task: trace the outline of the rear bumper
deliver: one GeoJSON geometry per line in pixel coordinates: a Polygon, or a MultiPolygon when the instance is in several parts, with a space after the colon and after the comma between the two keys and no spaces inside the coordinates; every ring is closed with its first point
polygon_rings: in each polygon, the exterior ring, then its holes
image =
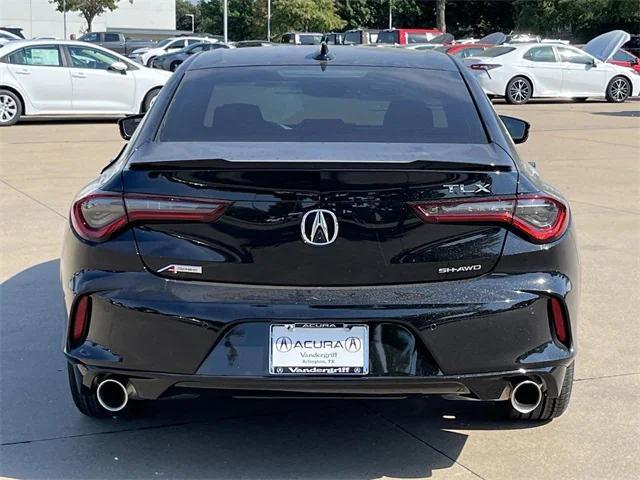
{"type": "Polygon", "coordinates": [[[526,371],[496,372],[480,374],[436,377],[398,377],[380,378],[370,377],[352,378],[234,377],[195,375],[179,375],[90,367],[79,364],[84,386],[93,389],[102,378],[117,378],[133,386],[130,398],[138,400],[153,400],[161,398],[169,398],[196,391],[213,390],[222,394],[234,396],[280,397],[284,396],[299,397],[383,397],[438,395],[453,395],[482,400],[507,400],[510,391],[515,382],[524,378],[531,378],[541,383],[547,394],[552,397],[558,396],[566,373],[566,365],[533,369],[526,371]]]}
{"type": "Polygon", "coordinates": [[[508,81],[508,78],[503,78],[502,74],[497,72],[473,71],[476,79],[477,79],[483,90],[487,95],[498,96],[505,96],[506,85],[508,81]]]}
{"type": "Polygon", "coordinates": [[[575,242],[571,232],[553,244],[535,247],[514,235],[508,235],[501,260],[492,273],[469,279],[418,284],[357,287],[288,287],[237,285],[166,279],[146,271],[140,263],[130,233],[100,247],[88,246],[69,233],[62,256],[61,273],[68,312],[72,312],[78,299],[88,294],[92,299],[91,315],[85,343],[71,346],[65,339],[64,351],[70,361],[78,365],[87,386],[93,385],[97,378],[113,375],[131,380],[139,398],[156,398],[169,395],[173,389],[204,388],[245,392],[353,395],[455,394],[484,399],[499,399],[513,377],[537,376],[553,396],[561,384],[565,370],[576,354],[575,336],[579,294],[579,282],[575,242]],[[367,377],[286,377],[269,375],[269,328],[272,323],[306,323],[322,322],[368,324],[370,331],[370,368],[367,377]],[[571,339],[567,346],[555,341],[548,313],[549,297],[561,298],[566,309],[571,339]],[[140,270],[131,270],[137,261],[140,270]]]}
{"type": "Polygon", "coordinates": [[[157,398],[174,389],[206,388],[233,391],[289,392],[313,394],[366,395],[454,394],[483,399],[500,399],[513,378],[536,375],[550,392],[555,392],[575,354],[574,343],[565,346],[555,340],[547,313],[549,295],[565,298],[571,295],[571,282],[561,274],[497,274],[456,282],[361,289],[299,289],[237,286],[166,280],[145,272],[116,274],[93,272],[93,276],[76,285],[79,291],[91,292],[92,312],[86,342],[77,346],[66,345],[65,352],[69,360],[81,366],[87,386],[94,385],[96,378],[119,376],[131,381],[139,398],[157,398]],[[281,376],[269,374],[269,328],[272,323],[319,322],[368,324],[370,332],[369,375],[360,377],[325,377],[281,376]]]}

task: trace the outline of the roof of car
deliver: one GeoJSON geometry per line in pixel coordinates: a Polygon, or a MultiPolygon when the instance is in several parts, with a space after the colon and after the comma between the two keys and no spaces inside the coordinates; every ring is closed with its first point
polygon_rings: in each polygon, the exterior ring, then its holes
{"type": "MultiPolygon", "coordinates": [[[[401,49],[391,49],[371,47],[335,46],[330,46],[330,60],[323,62],[329,65],[370,66],[378,66],[431,69],[437,70],[458,71],[454,62],[447,54],[401,49]]],[[[195,70],[219,67],[265,66],[306,65],[319,65],[321,62],[315,58],[321,49],[317,46],[283,46],[279,48],[267,49],[220,49],[198,55],[189,66],[188,70],[195,70]]]]}
{"type": "Polygon", "coordinates": [[[533,41],[529,42],[513,42],[511,43],[507,42],[500,45],[495,46],[500,47],[504,46],[506,47],[521,48],[527,48],[537,46],[548,46],[571,47],[575,47],[575,45],[566,44],[561,42],[538,42],[533,41]]]}
{"type": "Polygon", "coordinates": [[[12,41],[5,46],[18,47],[18,48],[22,47],[36,45],[50,45],[55,44],[78,45],[94,45],[89,43],[78,40],[72,40],[50,39],[24,39],[12,41]]]}

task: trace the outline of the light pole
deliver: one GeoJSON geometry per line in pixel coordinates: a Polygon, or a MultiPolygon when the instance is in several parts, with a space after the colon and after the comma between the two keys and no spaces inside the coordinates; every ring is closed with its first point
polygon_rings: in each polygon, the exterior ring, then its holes
{"type": "Polygon", "coordinates": [[[228,44],[228,0],[224,0],[223,22],[223,28],[224,42],[228,44]]]}
{"type": "Polygon", "coordinates": [[[63,0],[63,39],[67,40],[67,32],[66,5],[66,0],[63,0]]]}
{"type": "Polygon", "coordinates": [[[193,14],[186,14],[184,15],[191,18],[191,33],[194,33],[195,31],[195,15],[193,14]]]}
{"type": "Polygon", "coordinates": [[[267,41],[271,42],[271,0],[267,0],[267,41]]]}
{"type": "Polygon", "coordinates": [[[389,0],[389,29],[391,29],[393,28],[393,24],[392,7],[392,0],[389,0]]]}

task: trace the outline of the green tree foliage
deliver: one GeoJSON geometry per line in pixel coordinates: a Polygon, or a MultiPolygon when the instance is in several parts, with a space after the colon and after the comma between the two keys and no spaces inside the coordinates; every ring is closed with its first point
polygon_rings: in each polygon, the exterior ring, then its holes
{"type": "Polygon", "coordinates": [[[370,27],[376,24],[381,2],[366,0],[336,0],[336,12],[341,18],[345,20],[345,28],[349,30],[364,27],[370,27]]]}
{"type": "MultiPolygon", "coordinates": [[[[514,31],[536,33],[544,36],[561,37],[575,41],[585,41],[594,36],[612,29],[623,29],[635,33],[640,23],[640,0],[446,0],[446,30],[459,38],[470,36],[479,37],[497,31],[509,32],[514,31]]],[[[324,31],[358,28],[388,28],[390,1],[393,11],[393,26],[401,28],[435,27],[437,22],[436,7],[440,0],[272,0],[272,38],[277,40],[282,33],[295,30],[324,31]]],[[[252,38],[266,38],[267,12],[267,0],[229,0],[229,35],[232,40],[240,40],[252,38]]],[[[196,9],[196,30],[222,34],[222,0],[201,0],[196,9]]],[[[184,17],[178,22],[179,28],[190,29],[190,18],[184,17]]],[[[177,10],[185,6],[186,0],[178,0],[177,10]]],[[[68,0],[69,4],[84,0],[68,0]]]]}
{"type": "Polygon", "coordinates": [[[327,32],[341,29],[346,23],[337,15],[333,0],[274,0],[272,4],[272,37],[277,38],[288,31],[306,31],[327,32]]]}
{"type": "Polygon", "coordinates": [[[50,3],[54,4],[58,11],[63,12],[66,6],[66,11],[77,11],[84,17],[87,24],[87,31],[92,31],[92,24],[95,17],[105,13],[107,10],[112,11],[118,8],[117,0],[65,0],[50,0],[50,3]]]}
{"type": "Polygon", "coordinates": [[[188,15],[195,15],[194,22],[194,30],[199,32],[199,24],[200,16],[198,13],[198,6],[186,0],[176,0],[176,30],[190,31],[192,26],[191,19],[188,15]]]}
{"type": "MultiPolygon", "coordinates": [[[[254,3],[258,3],[258,0],[228,0],[228,35],[230,40],[242,40],[252,38],[254,21],[253,14],[254,3]]],[[[198,13],[201,20],[200,25],[201,30],[212,34],[223,35],[223,0],[202,0],[198,5],[198,13]]]]}
{"type": "Polygon", "coordinates": [[[522,31],[529,31],[548,36],[559,36],[571,39],[575,41],[585,41],[601,33],[614,29],[621,29],[635,32],[640,24],[640,2],[636,0],[518,0],[514,3],[517,11],[517,30],[522,31]]]}
{"type": "Polygon", "coordinates": [[[454,34],[456,38],[473,37],[479,38],[488,34],[499,31],[510,33],[515,28],[515,15],[514,0],[496,0],[486,1],[482,0],[456,1],[447,0],[446,9],[446,16],[447,32],[454,34]]]}

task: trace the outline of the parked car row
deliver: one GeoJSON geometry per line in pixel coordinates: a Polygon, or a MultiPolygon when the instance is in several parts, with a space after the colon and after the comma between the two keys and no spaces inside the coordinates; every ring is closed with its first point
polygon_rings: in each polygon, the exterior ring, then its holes
{"type": "MultiPolygon", "coordinates": [[[[272,46],[269,42],[251,41],[226,44],[214,39],[199,37],[180,37],[161,42],[153,48],[138,49],[127,57],[95,44],[77,41],[41,40],[17,40],[9,42],[0,48],[0,126],[13,125],[23,117],[74,116],[110,116],[115,117],[144,112],[149,109],[159,91],[177,68],[191,56],[211,50],[272,46]]],[[[590,97],[603,97],[612,102],[622,102],[631,96],[640,94],[640,81],[638,60],[630,54],[621,55],[620,46],[629,40],[629,33],[614,31],[595,38],[581,49],[562,43],[500,43],[497,36],[482,42],[496,41],[497,45],[487,43],[439,44],[433,49],[459,58],[472,72],[488,96],[505,98],[508,103],[523,104],[534,98],[572,98],[581,102],[590,97]]]]}
{"type": "Polygon", "coordinates": [[[428,42],[443,32],[435,28],[394,28],[381,30],[373,29],[357,29],[344,32],[317,33],[307,32],[293,32],[285,33],[281,38],[281,43],[300,45],[318,45],[323,42],[333,45],[366,45],[370,44],[385,45],[404,45],[423,44],[428,42]]]}

